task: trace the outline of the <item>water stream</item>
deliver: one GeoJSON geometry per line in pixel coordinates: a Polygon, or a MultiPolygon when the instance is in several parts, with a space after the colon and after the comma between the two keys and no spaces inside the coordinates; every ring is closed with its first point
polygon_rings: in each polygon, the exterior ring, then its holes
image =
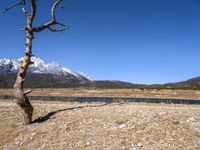
{"type": "MultiPolygon", "coordinates": [[[[193,100],[175,99],[169,99],[151,98],[133,98],[115,97],[73,97],[55,96],[29,96],[30,100],[35,100],[52,101],[57,101],[74,102],[109,102],[139,102],[154,103],[158,103],[175,104],[185,104],[196,105],[200,105],[200,100],[193,100]]],[[[15,98],[12,96],[0,96],[0,100],[11,100],[15,98]]]]}

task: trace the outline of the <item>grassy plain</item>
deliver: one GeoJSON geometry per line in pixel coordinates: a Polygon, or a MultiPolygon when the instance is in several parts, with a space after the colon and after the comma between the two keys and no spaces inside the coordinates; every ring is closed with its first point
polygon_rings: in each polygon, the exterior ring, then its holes
{"type": "MultiPolygon", "coordinates": [[[[128,97],[147,98],[164,98],[183,99],[189,99],[200,100],[200,90],[175,90],[165,89],[161,90],[153,89],[95,89],[75,88],[62,88],[64,89],[58,88],[59,89],[54,88],[56,89],[33,89],[33,92],[29,95],[38,96],[58,96],[77,97],[128,97]]],[[[0,96],[5,95],[12,95],[13,91],[12,89],[0,89],[0,96]]]]}

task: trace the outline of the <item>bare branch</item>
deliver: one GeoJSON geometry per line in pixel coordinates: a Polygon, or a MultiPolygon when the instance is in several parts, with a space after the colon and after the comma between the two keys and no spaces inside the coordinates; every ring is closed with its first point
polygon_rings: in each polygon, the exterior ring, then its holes
{"type": "Polygon", "coordinates": [[[18,2],[12,4],[6,8],[5,9],[2,13],[4,13],[12,8],[16,6],[23,5],[25,5],[26,0],[22,0],[18,2]]]}
{"type": "Polygon", "coordinates": [[[59,5],[62,0],[57,0],[53,5],[51,11],[52,20],[56,21],[54,20],[56,20],[55,14],[55,10],[58,5],[59,5]]]}
{"type": "Polygon", "coordinates": [[[61,32],[67,29],[69,29],[69,27],[65,28],[55,29],[51,27],[48,27],[49,30],[53,32],[61,32]]]}
{"type": "Polygon", "coordinates": [[[30,16],[30,15],[25,8],[22,8],[22,12],[23,12],[25,16],[30,16]]]}
{"type": "Polygon", "coordinates": [[[36,7],[37,1],[35,0],[31,0],[31,20],[33,20],[35,16],[36,12],[36,7]]]}
{"type": "Polygon", "coordinates": [[[56,21],[55,11],[58,6],[59,6],[62,8],[64,8],[61,4],[61,7],[60,4],[60,2],[63,0],[57,0],[53,5],[51,10],[51,14],[52,20],[38,27],[33,28],[33,30],[31,31],[36,32],[40,32],[44,30],[45,29],[49,29],[50,31],[57,32],[61,32],[65,30],[66,29],[68,28],[54,29],[51,27],[54,25],[60,25],[64,27],[66,26],[62,23],[56,21]]]}

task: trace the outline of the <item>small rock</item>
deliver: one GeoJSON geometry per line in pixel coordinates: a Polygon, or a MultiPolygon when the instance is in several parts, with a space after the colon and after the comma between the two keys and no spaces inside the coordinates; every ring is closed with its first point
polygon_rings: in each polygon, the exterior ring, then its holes
{"type": "Polygon", "coordinates": [[[132,126],[131,129],[134,129],[135,127],[136,126],[132,126]]]}
{"type": "Polygon", "coordinates": [[[134,148],[133,146],[131,150],[136,150],[138,149],[134,146],[134,148]]]}
{"type": "Polygon", "coordinates": [[[30,134],[33,136],[37,135],[36,134],[35,132],[30,134]]]}
{"type": "Polygon", "coordinates": [[[143,146],[142,143],[137,143],[137,144],[138,147],[142,147],[143,146]]]}
{"type": "Polygon", "coordinates": [[[14,143],[17,145],[22,144],[18,141],[14,143]]]}
{"type": "Polygon", "coordinates": [[[121,129],[126,127],[126,124],[120,124],[119,127],[121,129]]]}
{"type": "Polygon", "coordinates": [[[94,144],[95,146],[96,142],[97,141],[89,141],[91,142],[87,142],[86,145],[88,146],[92,144],[94,144]]]}
{"type": "Polygon", "coordinates": [[[67,124],[63,124],[62,128],[67,128],[69,126],[67,124]]]}
{"type": "Polygon", "coordinates": [[[166,112],[160,112],[159,115],[166,115],[166,112]]]}
{"type": "Polygon", "coordinates": [[[193,117],[191,117],[186,121],[188,122],[192,121],[190,122],[196,122],[196,119],[193,117]]]}
{"type": "Polygon", "coordinates": [[[178,125],[180,122],[176,120],[172,122],[174,125],[178,125]]]}

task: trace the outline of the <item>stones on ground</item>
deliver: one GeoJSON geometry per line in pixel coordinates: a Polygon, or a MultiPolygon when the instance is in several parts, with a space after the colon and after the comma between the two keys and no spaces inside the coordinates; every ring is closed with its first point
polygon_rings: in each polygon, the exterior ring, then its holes
{"type": "Polygon", "coordinates": [[[69,128],[68,124],[64,123],[65,124],[61,124],[59,127],[59,129],[63,129],[67,131],[70,131],[70,126],[69,128]]]}
{"type": "Polygon", "coordinates": [[[133,146],[131,150],[137,150],[136,146],[133,146]]]}
{"type": "Polygon", "coordinates": [[[143,146],[142,143],[138,142],[140,143],[137,143],[138,148],[139,147],[142,147],[143,146]]]}
{"type": "Polygon", "coordinates": [[[120,129],[125,128],[126,128],[126,124],[120,124],[119,127],[120,129]]]}
{"type": "Polygon", "coordinates": [[[178,120],[174,120],[176,121],[172,121],[172,124],[177,125],[180,123],[178,120]]]}
{"type": "Polygon", "coordinates": [[[164,112],[160,112],[159,115],[166,115],[168,113],[164,112]]]}
{"type": "Polygon", "coordinates": [[[89,142],[86,143],[87,146],[96,144],[96,141],[91,141],[89,142]]]}
{"type": "Polygon", "coordinates": [[[17,145],[20,145],[22,143],[18,141],[14,143],[17,145]]]}
{"type": "Polygon", "coordinates": [[[92,144],[96,144],[96,141],[91,141],[92,144]]]}
{"type": "MultiPolygon", "coordinates": [[[[149,104],[140,105],[132,104],[122,106],[112,104],[112,106],[98,107],[98,109],[94,107],[78,110],[80,111],[69,110],[57,113],[54,120],[50,119],[44,123],[34,124],[27,126],[22,126],[18,122],[16,110],[11,111],[5,107],[3,111],[9,115],[13,113],[13,118],[16,117],[15,121],[11,124],[10,120],[5,120],[8,125],[5,124],[5,128],[0,128],[1,134],[7,137],[13,137],[9,142],[6,138],[4,141],[4,149],[12,149],[30,147],[33,149],[98,149],[119,149],[123,150],[158,149],[198,149],[200,143],[199,140],[199,125],[200,121],[199,116],[199,106],[190,106],[193,108],[185,108],[185,106],[174,106],[174,108],[167,106],[158,107],[158,105],[149,106],[149,104]],[[174,121],[180,121],[178,125],[173,124],[174,121]],[[30,137],[34,137],[34,139],[30,141],[30,137]],[[15,133],[19,136],[15,138],[15,133]],[[69,133],[66,129],[70,128],[69,133]],[[121,110],[119,114],[118,110],[121,110]],[[16,126],[11,126],[13,124],[16,126]]],[[[66,108],[71,108],[84,105],[85,104],[62,103],[55,107],[53,103],[47,107],[41,106],[41,101],[37,106],[38,111],[34,117],[43,116],[48,113],[54,111],[66,108]],[[44,114],[41,110],[44,110],[44,114]]],[[[2,107],[0,113],[2,116],[2,107]]]]}
{"type": "Polygon", "coordinates": [[[189,117],[191,118],[188,118],[187,122],[196,122],[196,119],[193,117],[189,117]]]}
{"type": "Polygon", "coordinates": [[[30,134],[33,136],[35,136],[37,134],[34,132],[30,134]]]}

